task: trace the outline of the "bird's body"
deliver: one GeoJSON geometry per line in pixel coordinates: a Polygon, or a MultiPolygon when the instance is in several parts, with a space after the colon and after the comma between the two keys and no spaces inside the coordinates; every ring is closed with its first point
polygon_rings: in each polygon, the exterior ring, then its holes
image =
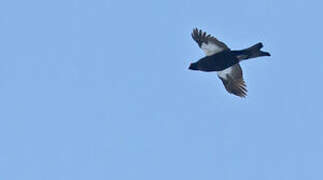
{"type": "Polygon", "coordinates": [[[222,42],[200,30],[194,29],[192,34],[192,38],[197,42],[199,46],[204,52],[207,55],[198,61],[190,65],[189,69],[203,71],[207,72],[216,71],[218,76],[222,81],[225,87],[228,92],[236,95],[241,97],[245,97],[247,92],[246,86],[243,77],[242,70],[239,64],[240,61],[252,58],[263,56],[270,56],[269,52],[265,52],[260,50],[263,46],[262,43],[258,43],[246,49],[240,50],[231,50],[222,42]]]}
{"type": "Polygon", "coordinates": [[[212,71],[221,71],[226,69],[230,67],[235,64],[239,63],[239,59],[229,50],[225,50],[225,51],[220,52],[212,55],[203,57],[203,58],[196,62],[196,66],[198,67],[198,70],[203,71],[209,72],[212,71]]]}

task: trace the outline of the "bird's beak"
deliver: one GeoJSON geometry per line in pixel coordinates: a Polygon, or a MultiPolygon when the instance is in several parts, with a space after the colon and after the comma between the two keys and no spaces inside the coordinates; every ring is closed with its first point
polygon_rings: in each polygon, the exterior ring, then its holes
{"type": "Polygon", "coordinates": [[[192,69],[192,64],[190,64],[188,68],[189,69],[193,70],[192,69]]]}
{"type": "Polygon", "coordinates": [[[193,70],[198,70],[195,64],[191,63],[188,69],[193,70]]]}

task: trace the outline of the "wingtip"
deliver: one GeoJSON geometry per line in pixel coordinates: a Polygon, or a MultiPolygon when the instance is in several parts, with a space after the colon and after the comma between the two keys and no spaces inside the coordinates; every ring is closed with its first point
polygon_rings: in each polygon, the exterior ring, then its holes
{"type": "Polygon", "coordinates": [[[246,98],[247,96],[247,91],[244,91],[238,94],[233,94],[241,98],[246,98]]]}
{"type": "Polygon", "coordinates": [[[247,95],[246,93],[238,93],[240,94],[236,93],[231,93],[233,92],[229,93],[232,94],[236,96],[237,97],[244,99],[248,96],[247,95]]]}

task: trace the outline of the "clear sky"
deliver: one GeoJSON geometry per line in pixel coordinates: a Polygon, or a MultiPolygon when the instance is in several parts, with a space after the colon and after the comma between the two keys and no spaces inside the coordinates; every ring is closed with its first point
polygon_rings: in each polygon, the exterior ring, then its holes
{"type": "Polygon", "coordinates": [[[0,180],[205,180],[323,180],[323,133],[322,80],[323,74],[322,43],[323,39],[322,10],[323,2],[316,0],[246,0],[242,1],[224,0],[177,1],[169,0],[158,1],[138,0],[134,1],[110,0],[83,1],[79,0],[12,0],[0,2],[0,180]],[[216,74],[191,71],[187,69],[190,62],[198,60],[204,55],[189,35],[194,27],[201,28],[223,41],[232,49],[241,49],[263,41],[265,51],[269,51],[273,56],[243,62],[244,77],[249,90],[247,98],[243,99],[228,94],[216,74]]]}

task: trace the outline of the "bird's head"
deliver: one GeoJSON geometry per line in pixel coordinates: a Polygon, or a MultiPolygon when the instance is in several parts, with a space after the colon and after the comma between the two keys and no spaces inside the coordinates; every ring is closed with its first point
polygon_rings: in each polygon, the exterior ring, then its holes
{"type": "Polygon", "coordinates": [[[197,64],[198,63],[191,63],[188,69],[193,70],[199,70],[197,64]]]}

